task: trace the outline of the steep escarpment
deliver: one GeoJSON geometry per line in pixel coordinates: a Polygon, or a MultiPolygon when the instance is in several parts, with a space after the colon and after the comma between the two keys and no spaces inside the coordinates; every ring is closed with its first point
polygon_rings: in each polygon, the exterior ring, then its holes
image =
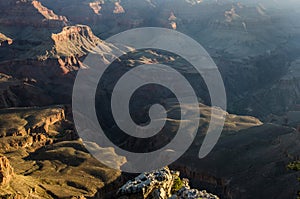
{"type": "MultiPolygon", "coordinates": [[[[211,197],[207,192],[191,189],[187,185],[180,191],[170,193],[170,185],[175,183],[177,174],[166,171],[160,172],[163,180],[152,173],[144,174],[126,184],[127,178],[121,172],[108,168],[90,155],[75,132],[71,119],[63,106],[53,106],[53,104],[71,104],[72,85],[78,69],[84,67],[83,60],[89,53],[97,53],[105,60],[110,60],[114,56],[111,52],[118,49],[102,40],[114,34],[131,28],[148,26],[173,28],[192,37],[205,47],[216,62],[222,74],[226,87],[230,111],[263,116],[273,111],[277,113],[293,110],[299,103],[299,62],[293,59],[298,56],[299,34],[299,15],[290,15],[290,10],[270,9],[254,2],[249,5],[224,1],[176,0],[165,1],[157,0],[128,0],[116,1],[94,0],[33,0],[2,0],[0,4],[0,51],[0,108],[6,108],[0,111],[0,154],[0,176],[5,185],[0,187],[0,198],[68,198],[77,197],[112,198],[119,187],[124,185],[118,196],[131,198],[148,196],[181,198],[192,197],[211,197]],[[26,108],[8,108],[9,107],[28,107],[26,108]]],[[[223,133],[213,152],[203,159],[198,159],[198,153],[208,125],[211,120],[211,108],[200,103],[201,115],[199,119],[200,125],[197,137],[188,152],[171,167],[179,171],[183,177],[189,177],[191,186],[219,195],[223,198],[293,198],[297,190],[297,173],[291,173],[285,169],[286,163],[299,159],[299,134],[295,129],[271,124],[263,124],[257,117],[241,116],[225,112],[226,119],[223,133]]],[[[113,87],[113,80],[133,67],[142,64],[164,63],[170,65],[187,77],[204,104],[209,104],[209,96],[205,90],[206,86],[186,62],[171,53],[160,56],[159,52],[152,49],[130,54],[115,62],[111,70],[107,70],[102,83],[107,85],[102,93],[107,98],[107,91],[113,87]]],[[[142,95],[137,92],[137,103],[133,105],[131,115],[140,122],[148,121],[148,107],[153,101],[166,103],[176,101],[165,91],[160,92],[148,86],[146,94],[142,95]],[[165,94],[167,100],[161,100],[155,94],[165,94]]],[[[147,148],[143,140],[129,139],[124,142],[118,132],[113,139],[125,147],[136,146],[138,150],[147,148]]],[[[174,135],[181,120],[171,117],[169,127],[164,128],[166,135],[174,135]]],[[[166,136],[146,143],[153,146],[164,145],[172,139],[166,136]]],[[[118,130],[109,116],[107,126],[110,135],[118,130]]],[[[119,157],[112,149],[104,149],[91,142],[97,151],[100,147],[103,153],[110,152],[117,161],[119,157]]],[[[105,108],[110,107],[111,103],[100,97],[96,104],[105,108]]],[[[169,106],[167,110],[177,112],[176,106],[169,106]]],[[[182,106],[183,111],[191,111],[188,106],[182,106]]],[[[106,117],[106,112],[100,112],[106,117]]]]}
{"type": "MultiPolygon", "coordinates": [[[[55,0],[43,0],[42,3],[61,15],[66,14],[71,21],[75,23],[87,24],[91,27],[96,35],[102,38],[106,38],[114,34],[128,29],[137,27],[154,26],[172,28],[188,34],[201,43],[214,59],[224,77],[225,84],[231,92],[228,92],[230,111],[242,114],[250,114],[262,118],[272,112],[263,108],[268,106],[268,98],[266,95],[258,96],[256,91],[262,88],[262,93],[271,89],[272,85],[281,78],[287,69],[287,63],[295,59],[290,56],[293,51],[296,52],[294,43],[300,43],[291,41],[291,37],[297,37],[298,32],[297,28],[293,28],[291,24],[297,24],[296,16],[289,16],[287,8],[277,9],[269,6],[265,6],[265,2],[262,3],[254,2],[233,3],[228,1],[211,3],[207,2],[189,1],[145,1],[133,2],[132,0],[114,1],[84,1],[75,4],[72,0],[61,1],[55,0]],[[263,111],[269,112],[262,116],[263,111]],[[257,100],[262,96],[263,100],[257,100]],[[76,13],[71,11],[76,9],[76,13]],[[250,81],[243,81],[246,79],[250,81]]],[[[73,58],[61,58],[63,63],[72,62],[73,58]]],[[[289,106],[288,101],[282,102],[283,106],[289,106]]],[[[274,106],[274,112],[278,112],[276,106],[274,106]]],[[[65,72],[70,67],[66,67],[65,72]]]]}
{"type": "Polygon", "coordinates": [[[1,132],[0,143],[0,161],[0,198],[70,198],[75,197],[79,198],[92,197],[101,189],[105,186],[114,183],[114,187],[110,187],[113,190],[125,183],[124,179],[120,177],[120,172],[106,167],[88,153],[74,131],[74,127],[69,120],[69,116],[64,114],[66,109],[62,106],[51,106],[53,107],[33,108],[25,108],[3,109],[0,112],[0,128],[1,132]]]}
{"type": "MultiPolygon", "coordinates": [[[[190,179],[193,186],[205,186],[207,190],[221,196],[223,198],[245,198],[266,197],[275,196],[279,198],[293,198],[297,192],[297,187],[293,186],[286,186],[286,184],[297,184],[297,174],[291,172],[286,169],[286,165],[290,162],[297,159],[299,153],[299,149],[296,145],[300,138],[299,134],[295,129],[271,124],[264,124],[264,125],[243,130],[236,132],[224,132],[212,152],[206,157],[202,159],[198,159],[198,154],[201,143],[195,142],[185,155],[172,165],[172,168],[181,171],[182,176],[190,179]]],[[[196,140],[202,139],[200,135],[196,140]]]]}
{"type": "Polygon", "coordinates": [[[1,25],[10,26],[29,26],[42,27],[40,26],[57,27],[62,26],[67,23],[66,17],[57,15],[51,10],[42,5],[39,1],[35,0],[24,0],[20,1],[14,0],[8,0],[0,3],[0,11],[1,9],[0,17],[1,15],[0,23],[1,25]]]}
{"type": "Polygon", "coordinates": [[[0,2],[0,22],[1,32],[3,35],[0,35],[0,43],[6,42],[12,45],[2,45],[0,49],[0,62],[6,61],[34,59],[43,55],[47,54],[48,47],[51,46],[51,33],[59,31],[64,26],[68,23],[67,19],[65,17],[56,15],[54,12],[42,5],[39,1],[25,0],[20,1],[14,0],[9,0],[0,2]],[[6,37],[2,36],[6,35],[6,37]]]}
{"type": "Polygon", "coordinates": [[[70,26],[64,27],[60,33],[56,34],[52,34],[52,39],[54,42],[54,48],[52,52],[54,57],[58,59],[58,62],[65,73],[66,73],[74,66],[82,67],[82,63],[80,59],[78,59],[90,53],[97,54],[103,58],[103,60],[110,59],[115,56],[111,53],[114,51],[121,51],[113,45],[106,42],[100,39],[94,35],[90,27],[83,25],[77,25],[75,26],[70,26]]]}
{"type": "Polygon", "coordinates": [[[51,10],[42,5],[41,2],[37,1],[38,0],[33,0],[32,3],[32,4],[39,12],[41,14],[48,20],[56,20],[61,21],[67,23],[68,21],[66,17],[64,16],[59,16],[57,15],[51,10]]]}
{"type": "Polygon", "coordinates": [[[63,128],[60,126],[64,124],[66,125],[65,120],[64,109],[61,107],[55,107],[51,108],[47,108],[41,109],[37,108],[19,109],[2,109],[0,115],[0,137],[2,138],[0,142],[1,150],[2,152],[15,149],[22,148],[31,147],[35,148],[53,142],[53,138],[52,140],[51,137],[57,135],[58,133],[55,129],[63,128]]]}
{"type": "Polygon", "coordinates": [[[59,34],[53,29],[46,31],[41,31],[34,32],[31,36],[24,38],[23,35],[18,35],[15,42],[10,46],[4,46],[0,50],[1,51],[0,62],[1,67],[0,72],[5,75],[9,76],[9,78],[4,78],[0,83],[1,96],[0,101],[2,101],[0,107],[25,106],[31,106],[38,105],[42,106],[54,104],[61,104],[69,103],[71,98],[72,88],[75,77],[74,75],[79,68],[84,67],[82,61],[87,54],[92,53],[96,53],[103,57],[104,60],[113,58],[112,50],[119,51],[119,49],[112,45],[103,41],[94,35],[90,27],[83,25],[77,25],[75,26],[68,26],[58,30],[59,34]],[[24,47],[24,43],[28,44],[24,47]],[[36,40],[33,43],[32,39],[36,40]]]}

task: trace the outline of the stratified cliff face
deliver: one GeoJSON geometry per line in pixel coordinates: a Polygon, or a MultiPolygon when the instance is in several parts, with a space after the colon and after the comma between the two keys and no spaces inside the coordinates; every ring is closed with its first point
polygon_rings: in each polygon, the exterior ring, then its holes
{"type": "MultiPolygon", "coordinates": [[[[101,44],[100,40],[95,37],[103,39],[127,29],[138,27],[153,26],[172,28],[188,34],[204,46],[213,57],[223,75],[225,84],[228,89],[229,108],[231,112],[254,115],[263,118],[270,113],[281,114],[283,109],[277,107],[291,107],[292,100],[287,100],[280,102],[278,93],[264,95],[265,91],[276,90],[273,85],[286,74],[288,69],[288,62],[294,61],[294,52],[298,42],[293,40],[300,32],[289,24],[297,24],[296,17],[288,14],[286,8],[279,10],[264,6],[266,2],[260,3],[248,3],[216,2],[212,3],[196,1],[149,1],[143,0],[138,2],[130,0],[115,1],[95,0],[91,1],[87,0],[81,1],[68,0],[62,1],[55,0],[23,1],[10,0],[0,3],[0,18],[1,32],[14,40],[13,45],[0,47],[0,61],[36,59],[43,61],[53,57],[58,61],[57,66],[63,75],[82,67],[82,60],[85,55],[93,50],[94,46],[101,44]],[[78,25],[63,27],[72,24],[86,24],[78,25]],[[290,19],[294,23],[288,23],[290,19]]],[[[11,40],[3,39],[10,44],[11,40]]],[[[204,103],[210,103],[206,99],[204,103]]],[[[7,73],[3,70],[0,72],[7,73]]]]}
{"type": "Polygon", "coordinates": [[[43,6],[39,1],[35,0],[23,0],[19,1],[15,0],[7,0],[9,1],[4,1],[0,3],[1,16],[0,23],[9,26],[24,26],[28,25],[37,27],[46,26],[63,26],[67,21],[66,17],[62,16],[58,16],[51,10],[43,6]]]}
{"type": "Polygon", "coordinates": [[[38,0],[33,0],[32,3],[32,4],[39,12],[41,14],[48,20],[56,20],[61,21],[67,23],[68,21],[66,17],[64,16],[59,16],[57,15],[51,10],[42,5],[41,2],[37,1],[38,0]]]}
{"type": "MultiPolygon", "coordinates": [[[[127,29],[150,26],[172,28],[189,35],[205,47],[216,62],[222,74],[226,86],[230,92],[227,92],[230,111],[262,118],[271,113],[279,112],[275,105],[269,105],[268,95],[258,95],[257,91],[263,88],[261,93],[269,91],[272,87],[288,70],[288,63],[294,61],[295,57],[296,47],[299,41],[293,39],[298,37],[300,31],[291,24],[298,24],[297,15],[292,13],[284,6],[278,9],[265,1],[245,2],[240,3],[227,1],[218,1],[214,2],[190,0],[186,1],[180,0],[172,1],[144,0],[138,1],[130,0],[114,1],[96,0],[90,1],[86,0],[79,2],[72,0],[61,1],[57,0],[41,0],[43,5],[53,10],[58,15],[66,16],[74,24],[85,24],[91,27],[95,35],[103,39],[127,29]],[[261,97],[264,100],[256,100],[261,97]]],[[[283,106],[289,106],[288,101],[283,102],[283,106]]],[[[68,60],[62,62],[71,62],[72,58],[68,60]]],[[[274,104],[280,100],[274,100],[274,104]]],[[[277,99],[280,97],[274,95],[277,99]]]]}
{"type": "Polygon", "coordinates": [[[56,32],[68,23],[66,17],[56,15],[53,11],[42,5],[39,1],[25,0],[20,1],[14,0],[9,0],[0,2],[0,22],[1,32],[3,35],[0,35],[0,43],[6,42],[12,45],[2,45],[0,49],[0,62],[16,60],[20,61],[21,60],[35,59],[46,54],[49,46],[53,45],[51,38],[51,33],[56,32]],[[7,36],[8,34],[11,39],[10,40],[7,36]],[[6,37],[2,36],[6,35],[6,37]]]}
{"type": "Polygon", "coordinates": [[[69,72],[71,70],[77,67],[83,67],[80,58],[90,53],[96,53],[100,56],[105,60],[114,57],[113,53],[112,55],[113,50],[121,51],[113,45],[106,42],[100,39],[94,35],[90,27],[83,25],[77,25],[75,26],[70,26],[64,27],[60,33],[54,34],[53,33],[51,37],[54,42],[54,47],[51,52],[53,57],[58,59],[59,64],[65,73],[69,72]]]}
{"type": "Polygon", "coordinates": [[[35,108],[25,108],[3,109],[0,112],[0,154],[0,173],[0,198],[17,198],[21,199],[30,198],[78,198],[93,197],[97,193],[104,193],[100,190],[105,186],[107,191],[115,190],[125,182],[120,176],[121,172],[106,167],[88,153],[74,131],[74,127],[68,119],[68,109],[62,106],[51,106],[53,107],[35,108]]]}
{"type": "Polygon", "coordinates": [[[93,34],[91,28],[87,26],[83,25],[77,25],[75,26],[70,26],[64,27],[60,33],[56,34],[52,34],[52,38],[55,44],[55,50],[57,55],[62,56],[73,56],[77,55],[79,58],[87,53],[92,52],[99,43],[100,45],[101,40],[93,34]]]}
{"type": "MultiPolygon", "coordinates": [[[[286,165],[291,161],[296,160],[300,151],[297,144],[300,139],[299,132],[292,128],[269,124],[264,125],[243,130],[236,132],[223,132],[222,136],[213,150],[208,156],[202,159],[198,159],[198,154],[201,143],[195,143],[182,158],[172,165],[171,169],[179,170],[183,176],[189,178],[194,186],[205,186],[207,190],[216,194],[222,198],[231,199],[239,198],[243,199],[254,198],[276,197],[281,198],[294,198],[298,188],[294,186],[285,186],[288,184],[292,185],[297,184],[297,176],[299,173],[292,173],[286,169],[286,165]]],[[[201,140],[201,136],[198,136],[197,140],[201,140]]]]}
{"type": "Polygon", "coordinates": [[[29,106],[34,106],[38,105],[42,106],[54,104],[63,104],[70,103],[72,92],[73,83],[76,71],[83,66],[82,61],[88,53],[98,53],[104,60],[113,58],[114,56],[111,51],[121,51],[113,45],[106,42],[100,39],[94,35],[90,27],[83,25],[75,25],[57,29],[47,29],[47,31],[41,31],[33,32],[31,37],[27,38],[23,38],[22,34],[18,36],[15,42],[11,45],[0,48],[0,71],[1,75],[0,88],[0,107],[29,106]],[[32,38],[37,41],[31,43],[32,38]],[[24,43],[28,43],[24,49],[24,43]]]}
{"type": "MultiPolygon", "coordinates": [[[[0,8],[0,108],[6,108],[0,111],[0,154],[0,185],[0,198],[53,198],[116,197],[115,192],[120,187],[119,196],[125,198],[147,197],[166,198],[209,198],[214,196],[205,192],[192,189],[186,184],[184,188],[176,192],[170,191],[170,186],[176,175],[167,169],[141,175],[136,179],[125,184],[126,176],[115,170],[108,168],[93,158],[86,150],[77,135],[66,108],[55,104],[70,104],[73,84],[78,69],[83,66],[82,61],[88,53],[99,53],[105,60],[113,57],[111,50],[121,50],[102,40],[116,33],[132,28],[150,26],[172,28],[191,36],[206,48],[213,57],[219,67],[226,85],[230,110],[253,115],[264,116],[272,112],[282,113],[299,102],[299,62],[294,59],[299,57],[299,15],[290,15],[289,10],[271,9],[265,7],[257,1],[248,4],[225,1],[177,0],[123,0],[119,1],[93,0],[1,0],[0,8]],[[156,174],[161,174],[163,180],[159,181],[156,174]]],[[[211,108],[200,103],[201,112],[199,133],[193,145],[185,155],[172,166],[184,176],[189,178],[193,187],[205,188],[223,198],[292,198],[297,190],[297,174],[289,173],[284,167],[289,161],[299,159],[299,134],[294,129],[270,124],[263,124],[258,118],[225,113],[226,119],[223,133],[220,140],[210,155],[203,159],[198,159],[198,152],[211,116],[211,108]]],[[[116,65],[103,81],[108,85],[107,91],[113,86],[112,80],[128,69],[141,64],[164,63],[171,65],[188,77],[205,104],[209,104],[209,97],[205,91],[205,84],[199,81],[194,73],[183,60],[174,55],[160,55],[154,50],[145,50],[116,61],[116,65]]],[[[138,108],[140,101],[145,111],[150,103],[148,95],[141,95],[131,114],[140,120],[145,114],[138,108]]],[[[125,147],[135,146],[139,149],[145,148],[144,141],[133,138],[121,143],[125,147]]],[[[149,143],[162,145],[169,140],[167,136],[149,143]]],[[[109,107],[111,103],[101,99],[98,104],[109,107]]],[[[176,133],[173,127],[164,129],[170,134],[176,133]]],[[[160,91],[153,90],[148,92],[151,98],[160,91]]],[[[115,133],[116,125],[108,126],[109,130],[115,133]]],[[[175,127],[180,120],[172,120],[175,127]]],[[[115,141],[123,139],[117,134],[115,141]]]]}
{"type": "Polygon", "coordinates": [[[1,150],[3,152],[20,148],[24,148],[28,147],[37,148],[46,144],[52,143],[54,141],[50,137],[59,133],[55,131],[55,125],[63,125],[65,118],[64,109],[61,107],[55,107],[51,108],[46,108],[42,109],[36,108],[29,109],[24,108],[16,109],[5,109],[1,110],[0,117],[0,138],[2,138],[0,142],[1,150]]]}

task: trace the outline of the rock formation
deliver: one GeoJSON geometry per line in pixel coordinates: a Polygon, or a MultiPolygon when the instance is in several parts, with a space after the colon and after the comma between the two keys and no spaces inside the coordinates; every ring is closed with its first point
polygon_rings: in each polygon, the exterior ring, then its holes
{"type": "MultiPolygon", "coordinates": [[[[224,80],[228,96],[229,111],[226,115],[224,130],[218,143],[210,155],[203,159],[197,159],[198,152],[210,121],[212,108],[205,105],[210,103],[205,84],[198,81],[199,77],[183,60],[172,54],[160,55],[154,49],[130,53],[121,60],[116,60],[115,65],[103,81],[108,85],[107,91],[113,86],[112,80],[133,67],[142,64],[164,63],[173,67],[188,78],[201,99],[201,111],[199,131],[194,143],[182,158],[170,166],[189,179],[192,187],[204,187],[210,192],[215,193],[223,198],[256,198],[265,197],[292,198],[297,190],[297,176],[285,170],[285,166],[289,161],[299,159],[299,133],[294,129],[283,125],[290,125],[297,129],[299,115],[292,112],[299,103],[299,28],[299,13],[292,11],[300,8],[294,0],[293,9],[283,6],[289,0],[272,5],[265,0],[245,1],[241,4],[230,1],[176,0],[169,1],[153,0],[20,0],[1,0],[0,5],[0,151],[0,175],[4,184],[0,188],[0,198],[114,198],[116,189],[125,185],[119,191],[119,197],[189,198],[215,198],[207,192],[191,189],[186,181],[182,179],[184,186],[178,191],[170,189],[179,175],[165,168],[154,172],[145,173],[124,185],[129,178],[119,171],[108,168],[90,155],[76,133],[70,112],[63,106],[55,106],[55,104],[71,104],[72,89],[77,69],[85,67],[82,60],[90,53],[98,53],[106,62],[116,57],[110,52],[121,49],[103,40],[115,34],[132,28],[149,26],[173,28],[190,36],[201,44],[211,55],[218,66],[224,80]],[[270,114],[286,114],[294,120],[276,124],[264,124],[260,121],[270,114]],[[261,120],[254,117],[235,115],[238,114],[259,116],[261,120]],[[12,173],[7,160],[14,169],[12,173]],[[278,9],[277,4],[284,7],[278,9]]],[[[144,140],[128,139],[125,143],[119,135],[113,138],[125,146],[135,146],[139,149],[145,148],[144,140]]],[[[138,102],[148,103],[142,105],[143,110],[148,110],[150,99],[159,92],[152,90],[149,96],[141,95],[138,102]]],[[[139,119],[145,117],[143,111],[133,106],[132,115],[139,119]]],[[[149,143],[164,145],[170,138],[166,136],[149,143]]],[[[168,135],[177,133],[172,126],[164,128],[168,135]]],[[[109,120],[108,131],[117,132],[116,126],[109,120]]],[[[110,107],[110,103],[101,98],[99,102],[100,106],[110,107]]],[[[102,149],[102,153],[115,152],[111,149],[102,149]]],[[[180,121],[173,119],[171,124],[178,125],[180,121]]],[[[275,116],[283,120],[287,119],[281,116],[275,116]]]]}
{"type": "Polygon", "coordinates": [[[5,109],[0,111],[0,128],[1,132],[0,143],[0,153],[5,155],[0,155],[0,198],[64,198],[79,198],[92,197],[97,194],[102,195],[107,193],[100,190],[105,186],[107,192],[115,190],[125,182],[120,176],[120,172],[106,167],[91,156],[86,150],[76,134],[73,126],[65,114],[65,108],[62,106],[52,106],[54,107],[34,108],[23,108],[5,109]]]}
{"type": "Polygon", "coordinates": [[[37,1],[38,0],[33,0],[32,3],[32,4],[46,19],[51,20],[55,20],[62,21],[66,23],[68,22],[67,18],[64,16],[59,16],[57,15],[51,10],[42,5],[41,2],[37,1]]]}
{"type": "Polygon", "coordinates": [[[16,110],[8,109],[9,110],[2,109],[1,112],[0,118],[2,121],[0,129],[1,129],[0,137],[13,136],[23,136],[35,133],[49,133],[49,127],[54,124],[61,121],[65,120],[65,115],[63,107],[52,107],[48,108],[40,109],[39,108],[33,109],[14,109],[16,110]]]}
{"type": "Polygon", "coordinates": [[[0,8],[1,12],[0,15],[1,17],[0,24],[4,24],[10,26],[14,26],[18,25],[20,26],[24,26],[28,25],[38,27],[44,26],[57,27],[65,25],[68,21],[66,17],[57,15],[51,10],[42,5],[40,1],[34,0],[23,0],[19,1],[15,0],[8,0],[8,1],[0,3],[0,8]]]}
{"type": "Polygon", "coordinates": [[[62,31],[56,34],[52,34],[52,38],[55,44],[53,52],[53,56],[57,58],[58,62],[65,73],[69,72],[74,66],[83,67],[82,63],[79,58],[88,54],[89,53],[95,53],[102,57],[105,60],[110,60],[114,55],[112,54],[113,50],[120,51],[116,47],[111,44],[105,42],[100,39],[94,35],[90,27],[83,25],[77,25],[75,26],[70,26],[64,27],[62,31]]]}
{"type": "Polygon", "coordinates": [[[8,184],[11,181],[14,174],[13,168],[11,166],[9,161],[6,156],[0,155],[0,186],[4,186],[8,184]]]}
{"type": "Polygon", "coordinates": [[[188,183],[188,179],[180,179],[179,177],[180,173],[177,171],[173,171],[166,167],[159,170],[148,172],[143,173],[138,176],[133,180],[129,181],[118,190],[117,194],[119,199],[180,199],[196,199],[200,198],[207,199],[219,199],[216,195],[210,194],[205,191],[199,191],[196,189],[191,189],[188,183]]]}
{"type": "Polygon", "coordinates": [[[94,12],[95,14],[100,15],[100,10],[102,9],[101,4],[105,3],[104,2],[98,1],[93,1],[95,2],[90,2],[89,5],[94,12]]]}
{"type": "Polygon", "coordinates": [[[6,43],[5,42],[10,45],[13,43],[13,40],[10,38],[1,33],[0,34],[0,46],[4,44],[2,43],[6,43]]]}
{"type": "Polygon", "coordinates": [[[121,4],[119,3],[121,2],[115,2],[115,7],[113,11],[114,14],[118,14],[125,13],[125,11],[121,4]]]}

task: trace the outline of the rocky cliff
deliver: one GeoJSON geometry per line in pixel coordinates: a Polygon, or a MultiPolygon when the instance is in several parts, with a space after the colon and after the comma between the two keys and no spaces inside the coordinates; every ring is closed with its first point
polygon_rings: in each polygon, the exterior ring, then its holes
{"type": "Polygon", "coordinates": [[[41,14],[48,20],[56,20],[61,21],[67,23],[68,21],[66,17],[64,16],[59,16],[57,15],[51,10],[42,5],[41,2],[37,1],[38,0],[33,0],[32,3],[32,4],[39,12],[41,14]]]}
{"type": "MultiPolygon", "coordinates": [[[[64,106],[56,106],[52,104],[71,104],[72,85],[78,69],[83,66],[82,61],[88,53],[95,53],[95,46],[101,47],[98,53],[106,59],[113,57],[111,50],[116,48],[102,40],[112,35],[131,28],[150,26],[172,28],[191,36],[207,49],[221,71],[227,90],[230,112],[264,116],[272,112],[281,113],[295,108],[299,102],[299,60],[299,13],[287,8],[267,7],[257,1],[249,3],[233,3],[229,1],[175,0],[170,1],[152,0],[124,0],[120,1],[92,0],[1,0],[0,6],[0,108],[5,108],[0,111],[0,154],[0,177],[5,185],[0,187],[0,197],[5,198],[115,198],[116,189],[124,185],[119,191],[119,197],[167,197],[180,198],[215,197],[205,192],[189,188],[186,180],[181,180],[184,185],[180,191],[169,190],[178,181],[177,174],[167,169],[146,173],[125,184],[128,179],[125,173],[108,168],[90,155],[75,132],[70,115],[64,106]],[[163,178],[156,178],[158,173],[163,178]]],[[[299,134],[295,129],[272,124],[264,124],[257,118],[226,113],[226,121],[221,138],[211,154],[203,159],[198,159],[198,152],[211,116],[211,107],[199,104],[201,109],[200,126],[195,142],[183,157],[171,166],[175,170],[179,170],[182,176],[189,178],[191,186],[203,188],[224,198],[293,198],[297,191],[297,173],[291,173],[284,168],[288,162],[299,159],[299,134]]],[[[201,82],[186,62],[174,55],[168,54],[161,56],[153,49],[130,54],[114,64],[104,81],[111,90],[113,80],[128,69],[141,64],[162,63],[170,65],[188,77],[204,104],[209,104],[209,97],[205,91],[205,83],[201,82]]],[[[148,106],[159,92],[151,87],[146,95],[140,95],[137,104],[133,106],[132,115],[139,121],[143,121],[148,106]]],[[[145,142],[141,140],[129,139],[124,143],[110,117],[107,127],[111,134],[117,132],[114,138],[126,147],[135,146],[139,149],[145,149],[145,142]]],[[[154,146],[163,145],[170,140],[168,136],[146,143],[154,146]]],[[[173,119],[171,128],[164,128],[166,135],[173,134],[180,121],[173,119]]],[[[110,103],[100,97],[99,106],[110,107],[110,103]]]]}
{"type": "Polygon", "coordinates": [[[14,174],[13,168],[11,166],[9,161],[6,156],[0,155],[0,186],[4,186],[8,184],[11,180],[14,174]]]}
{"type": "MultiPolygon", "coordinates": [[[[51,57],[53,48],[55,54],[59,56],[57,65],[64,75],[80,67],[83,57],[94,45],[95,40],[87,38],[79,33],[74,33],[75,27],[61,30],[65,25],[84,24],[92,29],[96,37],[103,39],[127,29],[138,27],[153,26],[172,28],[187,33],[204,46],[213,57],[222,72],[226,86],[232,92],[228,92],[230,111],[262,117],[262,112],[272,112],[263,108],[269,106],[277,112],[279,108],[274,105],[269,105],[268,96],[261,94],[268,90],[283,76],[287,69],[286,63],[293,60],[287,56],[293,54],[297,41],[293,42],[293,38],[297,37],[298,33],[297,28],[293,28],[290,24],[297,24],[296,17],[287,13],[286,8],[277,10],[257,3],[247,3],[217,2],[211,3],[199,1],[183,1],[179,0],[171,2],[167,1],[146,1],[133,2],[132,0],[114,1],[97,0],[91,1],[87,0],[81,1],[68,0],[62,1],[57,0],[23,1],[10,0],[1,4],[0,22],[2,33],[13,38],[15,42],[10,47],[0,49],[0,60],[26,59],[37,58],[42,61],[51,57]],[[58,41],[55,35],[62,36],[64,32],[72,32],[79,39],[66,39],[61,46],[57,45],[58,41]],[[263,88],[260,94],[255,93],[259,88],[263,88]],[[34,29],[31,27],[40,28],[47,28],[48,32],[44,29],[34,29]],[[263,98],[258,104],[256,98],[263,98]],[[87,45],[79,40],[87,41],[87,45]],[[23,13],[27,17],[20,17],[23,13]],[[23,27],[17,29],[13,26],[23,27]],[[272,32],[271,38],[268,33],[272,32]],[[50,39],[52,34],[54,39],[50,39]],[[291,19],[293,23],[289,23],[291,19]]],[[[286,100],[283,106],[289,106],[290,101],[286,100]]],[[[271,98],[279,98],[276,93],[271,98]]],[[[278,100],[270,102],[276,104],[278,100]]]]}
{"type": "Polygon", "coordinates": [[[75,26],[70,26],[64,27],[60,33],[54,34],[53,33],[51,37],[54,42],[54,48],[51,52],[55,58],[57,58],[62,70],[66,73],[73,69],[77,67],[83,67],[82,63],[80,59],[81,58],[89,53],[96,53],[100,56],[105,60],[108,59],[108,60],[114,56],[111,52],[114,50],[121,51],[113,45],[102,40],[95,36],[92,31],[91,28],[85,25],[77,25],[75,26]]]}
{"type": "Polygon", "coordinates": [[[62,26],[68,22],[67,18],[63,16],[58,16],[51,10],[42,5],[40,1],[34,0],[23,0],[19,1],[15,0],[8,0],[0,3],[1,17],[0,24],[8,26],[26,26],[26,25],[38,27],[45,26],[57,27],[62,26]]]}
{"type": "Polygon", "coordinates": [[[54,108],[34,109],[2,109],[0,115],[0,137],[2,138],[0,141],[0,149],[2,152],[15,149],[22,148],[37,148],[46,144],[52,143],[55,140],[52,137],[58,134],[58,132],[54,130],[64,123],[65,119],[65,115],[63,107],[52,107],[54,108]]]}
{"type": "Polygon", "coordinates": [[[181,180],[179,176],[181,174],[177,171],[173,171],[166,167],[159,170],[148,172],[143,173],[138,176],[133,180],[129,181],[118,190],[117,194],[119,199],[180,199],[196,199],[200,198],[207,199],[218,199],[220,198],[205,191],[199,191],[196,189],[192,189],[190,188],[188,179],[183,179],[181,180]]]}
{"type": "Polygon", "coordinates": [[[68,119],[70,119],[68,109],[62,106],[51,106],[53,107],[35,108],[26,108],[4,109],[0,110],[0,128],[1,132],[0,143],[0,161],[0,198],[16,198],[20,199],[31,198],[36,198],[40,199],[47,198],[79,198],[92,197],[100,193],[107,193],[102,190],[105,187],[106,192],[116,189],[126,182],[121,176],[120,172],[106,167],[91,156],[86,150],[74,131],[74,127],[68,119]]]}

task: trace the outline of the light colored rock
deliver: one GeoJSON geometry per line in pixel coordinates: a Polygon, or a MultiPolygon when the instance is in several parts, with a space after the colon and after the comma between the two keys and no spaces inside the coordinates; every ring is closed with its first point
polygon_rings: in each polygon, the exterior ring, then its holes
{"type": "Polygon", "coordinates": [[[9,159],[8,161],[7,157],[0,155],[0,186],[4,186],[8,184],[12,178],[14,173],[13,169],[10,164],[9,159]]]}
{"type": "Polygon", "coordinates": [[[167,167],[157,170],[150,172],[146,172],[141,174],[131,181],[129,181],[119,189],[117,195],[121,198],[129,198],[127,199],[133,198],[137,199],[141,198],[144,199],[148,198],[165,199],[171,196],[171,190],[175,176],[179,174],[178,173],[170,171],[171,170],[167,167]]]}
{"type": "Polygon", "coordinates": [[[180,173],[177,171],[168,170],[170,168],[166,167],[162,169],[144,173],[141,174],[133,180],[128,182],[120,188],[117,194],[120,199],[180,199],[199,199],[197,198],[206,199],[219,199],[219,197],[212,194],[208,193],[204,190],[200,191],[196,189],[191,189],[189,185],[189,180],[185,178],[182,179],[182,188],[177,191],[172,193],[172,188],[174,183],[174,179],[179,177],[180,173]]]}

